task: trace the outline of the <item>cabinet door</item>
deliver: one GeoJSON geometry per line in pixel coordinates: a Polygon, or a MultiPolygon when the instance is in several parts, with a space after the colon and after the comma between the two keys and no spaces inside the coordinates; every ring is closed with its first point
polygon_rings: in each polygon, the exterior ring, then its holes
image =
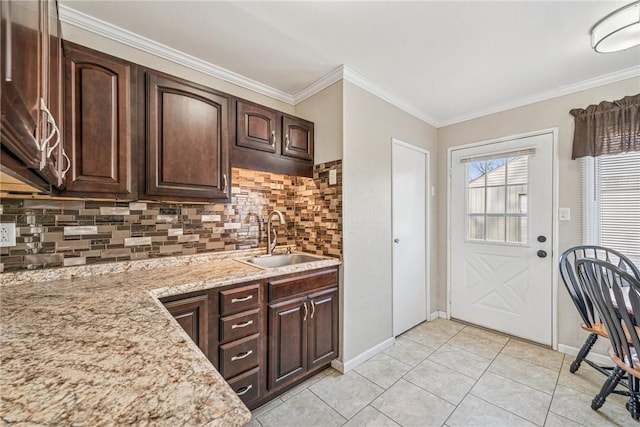
{"type": "Polygon", "coordinates": [[[269,320],[268,329],[269,333],[268,370],[268,387],[271,389],[290,381],[306,373],[307,369],[307,324],[308,308],[305,296],[275,304],[269,304],[268,315],[269,320]]]}
{"type": "Polygon", "coordinates": [[[207,294],[180,300],[164,303],[165,306],[181,326],[198,346],[205,355],[208,356],[208,299],[207,294]]]}
{"type": "Polygon", "coordinates": [[[236,145],[268,152],[275,153],[280,141],[277,126],[279,116],[277,112],[261,106],[243,101],[237,100],[237,122],[236,145]]]}
{"type": "Polygon", "coordinates": [[[2,1],[1,9],[2,13],[2,46],[1,50],[2,84],[1,108],[2,114],[2,145],[9,149],[13,154],[29,168],[39,169],[41,160],[39,145],[39,126],[41,121],[40,102],[43,63],[42,47],[43,49],[42,26],[43,3],[39,1],[2,1]]]}
{"type": "Polygon", "coordinates": [[[146,194],[150,196],[161,196],[177,199],[228,199],[229,162],[228,158],[229,98],[197,85],[179,79],[148,72],[146,82],[147,89],[146,194]]]}
{"type": "Polygon", "coordinates": [[[283,141],[282,154],[286,156],[313,161],[314,147],[314,127],[313,123],[301,119],[288,116],[283,116],[283,141]]]}
{"type": "Polygon", "coordinates": [[[131,113],[131,65],[125,61],[82,47],[65,43],[65,103],[66,107],[65,128],[65,147],[72,161],[66,189],[70,193],[84,193],[97,196],[132,197],[131,158],[132,154],[131,113]]]}
{"type": "Polygon", "coordinates": [[[310,312],[308,326],[309,360],[309,370],[327,363],[334,359],[338,356],[338,298],[337,287],[326,291],[319,292],[309,296],[310,312]]]}

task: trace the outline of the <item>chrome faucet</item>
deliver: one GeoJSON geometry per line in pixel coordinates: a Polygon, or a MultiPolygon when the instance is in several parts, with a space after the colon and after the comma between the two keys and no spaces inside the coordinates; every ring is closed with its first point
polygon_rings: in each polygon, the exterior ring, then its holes
{"type": "Polygon", "coordinates": [[[267,255],[272,255],[272,252],[276,245],[277,235],[276,231],[272,229],[272,219],[274,215],[279,216],[280,224],[285,225],[286,223],[284,216],[282,212],[278,210],[274,210],[268,215],[267,226],[267,255]],[[273,241],[272,238],[272,232],[273,234],[273,241]]]}

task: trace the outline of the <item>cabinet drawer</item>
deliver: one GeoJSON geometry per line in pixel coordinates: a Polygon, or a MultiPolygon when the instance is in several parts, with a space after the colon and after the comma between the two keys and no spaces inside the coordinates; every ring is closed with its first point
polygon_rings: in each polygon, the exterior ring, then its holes
{"type": "Polygon", "coordinates": [[[254,284],[226,290],[220,291],[220,315],[225,315],[237,313],[259,307],[259,283],[254,283],[254,284]]]}
{"type": "Polygon", "coordinates": [[[227,316],[220,318],[220,325],[219,338],[221,342],[225,342],[230,341],[250,335],[259,332],[260,309],[255,309],[250,311],[227,316]]]}
{"type": "Polygon", "coordinates": [[[245,404],[259,397],[260,386],[259,388],[259,374],[260,372],[258,367],[253,369],[235,377],[229,380],[228,383],[233,390],[241,399],[245,404]]]}
{"type": "Polygon", "coordinates": [[[326,270],[318,271],[298,276],[289,278],[270,281],[268,289],[270,302],[281,299],[314,292],[316,290],[332,286],[337,286],[338,280],[337,269],[326,270]]]}
{"type": "Polygon", "coordinates": [[[251,336],[234,341],[220,346],[220,372],[225,379],[232,378],[238,374],[254,367],[258,365],[258,361],[259,333],[251,336]]]}

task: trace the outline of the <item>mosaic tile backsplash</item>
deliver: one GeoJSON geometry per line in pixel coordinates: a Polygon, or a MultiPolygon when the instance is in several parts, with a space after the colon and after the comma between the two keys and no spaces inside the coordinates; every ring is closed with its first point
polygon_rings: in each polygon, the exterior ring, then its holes
{"type": "Polygon", "coordinates": [[[342,175],[341,160],[314,166],[314,178],[307,178],[232,168],[232,197],[230,203],[200,204],[180,203],[13,199],[2,199],[0,222],[15,222],[17,229],[16,247],[0,248],[0,268],[4,271],[67,266],[242,249],[266,246],[266,215],[274,209],[281,210],[285,214],[286,225],[276,224],[278,244],[296,244],[299,250],[323,255],[342,256],[342,175]],[[329,169],[337,170],[337,185],[329,185],[329,169]]]}

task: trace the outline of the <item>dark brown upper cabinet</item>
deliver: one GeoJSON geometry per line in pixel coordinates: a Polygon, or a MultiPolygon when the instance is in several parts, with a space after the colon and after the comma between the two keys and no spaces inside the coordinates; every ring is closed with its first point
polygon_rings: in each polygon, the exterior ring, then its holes
{"type": "Polygon", "coordinates": [[[308,160],[313,162],[314,148],[314,123],[291,116],[283,115],[282,120],[282,136],[283,140],[282,149],[282,155],[292,157],[298,159],[308,160]]]}
{"type": "Polygon", "coordinates": [[[280,142],[279,114],[275,111],[262,106],[244,101],[237,100],[237,113],[236,145],[243,147],[264,151],[271,153],[276,153],[280,142]]]}
{"type": "Polygon", "coordinates": [[[145,195],[152,198],[167,200],[227,200],[230,184],[229,151],[229,96],[200,85],[153,71],[145,71],[146,91],[146,133],[145,156],[146,160],[145,195]]]}
{"type": "Polygon", "coordinates": [[[285,114],[244,100],[237,100],[235,104],[236,130],[235,140],[231,154],[231,164],[235,166],[255,170],[311,177],[313,173],[313,145],[314,123],[285,114]]]}
{"type": "Polygon", "coordinates": [[[60,27],[55,1],[38,0],[34,1],[3,1],[1,7],[2,56],[1,60],[2,88],[1,105],[2,117],[1,130],[3,154],[10,156],[13,171],[40,189],[48,190],[49,185],[60,187],[64,185],[64,171],[69,165],[62,148],[61,66],[60,27]]]}
{"type": "Polygon", "coordinates": [[[87,48],[65,42],[64,46],[65,68],[65,147],[72,161],[68,176],[65,195],[82,195],[98,197],[136,198],[132,174],[132,87],[135,74],[132,69],[132,65],[125,61],[87,48]]]}

